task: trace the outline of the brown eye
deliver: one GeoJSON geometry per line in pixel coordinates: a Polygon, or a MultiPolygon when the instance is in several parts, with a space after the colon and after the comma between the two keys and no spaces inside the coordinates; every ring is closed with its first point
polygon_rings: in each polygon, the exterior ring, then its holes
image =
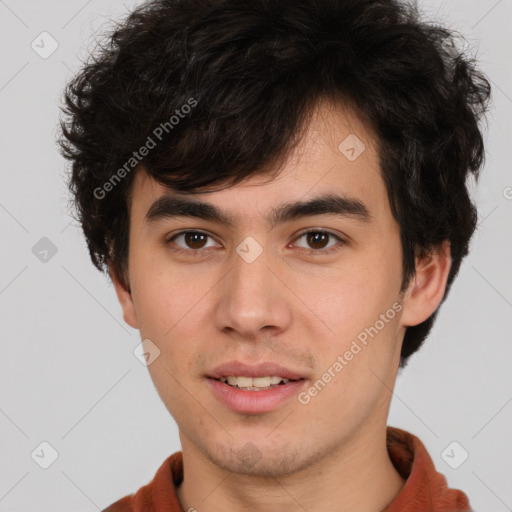
{"type": "Polygon", "coordinates": [[[187,246],[193,249],[199,249],[203,248],[207,237],[208,236],[200,233],[191,232],[184,234],[184,240],[187,246]]]}
{"type": "Polygon", "coordinates": [[[174,242],[180,249],[176,250],[182,250],[190,252],[196,252],[206,248],[214,247],[212,245],[208,246],[206,244],[209,238],[211,240],[211,236],[207,234],[202,232],[190,231],[185,231],[176,234],[167,241],[167,243],[174,242]]]}
{"type": "Polygon", "coordinates": [[[341,246],[345,244],[345,241],[340,237],[331,232],[320,230],[311,230],[300,235],[296,240],[305,239],[306,245],[298,246],[305,249],[310,249],[310,252],[322,254],[329,254],[339,249],[339,243],[337,248],[336,245],[336,241],[341,242],[341,246]],[[330,244],[331,239],[334,243],[330,244]]]}
{"type": "Polygon", "coordinates": [[[306,234],[306,239],[308,244],[314,249],[324,249],[329,239],[329,235],[325,233],[319,232],[312,232],[306,234]]]}

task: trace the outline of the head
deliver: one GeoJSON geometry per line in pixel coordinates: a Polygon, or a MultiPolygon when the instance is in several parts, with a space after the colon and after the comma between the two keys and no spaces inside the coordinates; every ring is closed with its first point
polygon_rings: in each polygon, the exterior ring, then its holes
{"type": "Polygon", "coordinates": [[[478,123],[485,112],[490,92],[489,84],[470,59],[447,46],[453,36],[448,30],[423,23],[415,8],[390,0],[298,0],[290,3],[277,0],[181,0],[148,2],[125,19],[67,87],[61,150],[72,163],[69,185],[94,265],[111,275],[127,322],[158,347],[162,355],[148,368],[159,392],[183,432],[216,462],[235,468],[236,458],[222,457],[229,445],[241,449],[259,416],[246,415],[226,434],[217,424],[230,424],[229,410],[197,422],[198,402],[214,406],[204,379],[214,366],[229,360],[273,360],[303,372],[305,379],[314,384],[348,350],[354,355],[319,394],[290,406],[297,421],[271,438],[251,437],[260,450],[279,458],[289,470],[320,455],[384,411],[397,371],[424,342],[466,254],[478,218],[465,184],[470,176],[477,177],[485,154],[478,123]],[[321,449],[305,443],[312,422],[300,421],[307,415],[324,435],[321,449]],[[251,261],[242,257],[238,247],[249,238],[251,261]],[[304,207],[286,208],[287,204],[318,200],[304,207]],[[187,201],[209,202],[210,207],[187,206],[187,201]],[[215,432],[206,447],[204,432],[215,432]],[[325,422],[325,410],[336,409],[325,422]]]}

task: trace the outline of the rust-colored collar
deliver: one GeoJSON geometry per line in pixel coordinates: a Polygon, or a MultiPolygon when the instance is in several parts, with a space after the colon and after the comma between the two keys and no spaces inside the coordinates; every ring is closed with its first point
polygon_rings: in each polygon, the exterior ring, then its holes
{"type": "MultiPolygon", "coordinates": [[[[433,462],[421,441],[415,436],[403,430],[387,426],[387,449],[394,466],[406,481],[404,487],[383,512],[471,512],[468,499],[463,492],[453,489],[448,489],[445,477],[436,471],[433,462]]],[[[126,496],[102,512],[183,512],[176,495],[176,488],[181,484],[183,477],[183,465],[182,452],[176,452],[165,460],[150,483],[143,487],[134,495],[126,496]]]]}

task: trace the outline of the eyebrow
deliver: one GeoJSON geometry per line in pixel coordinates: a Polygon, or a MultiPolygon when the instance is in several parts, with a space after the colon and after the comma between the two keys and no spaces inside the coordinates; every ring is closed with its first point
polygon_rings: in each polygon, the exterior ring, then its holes
{"type": "MultiPolygon", "coordinates": [[[[342,196],[331,194],[324,194],[307,201],[300,201],[283,204],[271,211],[266,220],[270,228],[282,223],[310,216],[332,214],[343,217],[349,217],[364,222],[368,222],[372,219],[368,209],[360,200],[347,196],[342,196]]],[[[181,196],[165,195],[156,200],[149,209],[145,217],[146,223],[151,223],[166,219],[181,217],[190,217],[223,224],[230,228],[235,227],[235,218],[228,213],[209,203],[181,196]]]]}

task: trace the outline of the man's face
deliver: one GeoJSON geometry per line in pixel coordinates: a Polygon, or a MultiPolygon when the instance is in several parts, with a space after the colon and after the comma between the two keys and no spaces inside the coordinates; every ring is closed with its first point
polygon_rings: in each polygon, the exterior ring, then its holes
{"type": "Polygon", "coordinates": [[[160,350],[160,354],[148,367],[157,391],[179,427],[183,448],[200,452],[219,467],[239,473],[280,476],[304,468],[385,424],[404,331],[399,291],[403,272],[399,227],[392,217],[372,135],[350,112],[322,105],[312,119],[305,138],[287,160],[278,176],[271,179],[259,176],[225,190],[194,194],[177,194],[156,183],[141,170],[135,177],[130,215],[129,278],[131,297],[123,303],[125,319],[160,350]],[[267,362],[279,364],[303,377],[285,398],[273,399],[272,391],[234,391],[208,377],[217,366],[234,360],[251,366],[267,362]],[[356,211],[302,215],[269,225],[270,214],[288,203],[306,202],[328,194],[359,202],[367,209],[367,217],[356,211]],[[165,196],[187,198],[211,204],[233,220],[233,226],[190,216],[173,217],[160,208],[147,215],[154,203],[165,196]],[[340,151],[339,144],[352,134],[365,144],[365,150],[354,160],[361,148],[350,137],[340,151]],[[241,392],[251,400],[236,401],[241,392]],[[216,393],[222,387],[226,401],[216,393]],[[204,236],[187,233],[199,230],[204,236]]]}

